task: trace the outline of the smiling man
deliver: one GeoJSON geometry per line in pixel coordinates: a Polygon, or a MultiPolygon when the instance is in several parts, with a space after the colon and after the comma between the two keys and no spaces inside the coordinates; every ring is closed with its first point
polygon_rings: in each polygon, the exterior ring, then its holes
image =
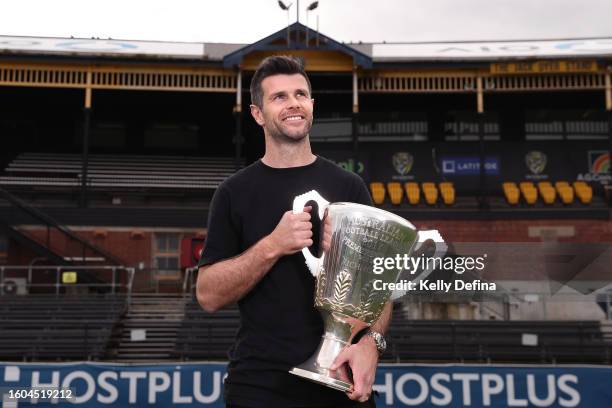
{"type": "Polygon", "coordinates": [[[212,312],[237,301],[242,319],[235,343],[229,353],[228,376],[225,383],[225,399],[228,407],[323,407],[334,408],[374,406],[371,394],[380,348],[380,335],[387,327],[390,314],[389,306],[375,325],[372,333],[345,349],[335,361],[339,377],[346,376],[348,364],[353,374],[354,389],[346,394],[292,375],[288,371],[311,356],[318,345],[323,332],[323,321],[314,306],[315,280],[306,267],[300,249],[314,245],[309,206],[300,214],[292,214],[292,203],[295,196],[314,189],[332,202],[347,201],[371,205],[371,198],[361,178],[312,153],[309,138],[313,117],[314,101],[311,96],[311,85],[300,61],[286,55],[265,58],[254,74],[251,85],[251,114],[264,131],[266,153],[262,158],[224,181],[214,195],[209,213],[207,242],[200,261],[196,297],[205,310],[212,312]]]}

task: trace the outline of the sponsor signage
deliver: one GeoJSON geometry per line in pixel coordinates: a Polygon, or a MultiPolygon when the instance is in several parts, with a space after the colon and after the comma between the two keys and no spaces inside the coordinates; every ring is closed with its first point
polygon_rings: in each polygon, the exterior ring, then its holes
{"type": "Polygon", "coordinates": [[[562,73],[597,72],[598,68],[595,60],[557,61],[551,61],[521,62],[495,63],[490,64],[490,74],[527,74],[550,73],[562,73]]]}
{"type": "Polygon", "coordinates": [[[583,180],[589,182],[599,182],[602,184],[608,184],[612,183],[612,176],[610,172],[610,152],[603,150],[589,150],[587,153],[589,171],[586,173],[580,173],[577,178],[579,180],[583,180]]]}
{"type": "MultiPolygon", "coordinates": [[[[571,407],[607,407],[612,405],[612,368],[607,366],[553,366],[435,365],[381,364],[377,370],[374,388],[378,407],[528,407],[546,407],[550,408],[571,407]]],[[[42,406],[99,408],[111,406],[130,407],[223,407],[223,380],[226,373],[226,363],[207,363],[144,365],[125,365],[96,363],[22,364],[0,363],[0,386],[3,408],[13,408],[42,406]]]]}
{"type": "Polygon", "coordinates": [[[169,42],[155,41],[133,41],[106,39],[73,39],[0,36],[0,51],[13,51],[25,53],[43,53],[103,55],[162,56],[177,58],[206,58],[204,43],[169,42]]]}
{"type": "Polygon", "coordinates": [[[541,41],[521,41],[450,43],[395,43],[373,44],[372,53],[374,58],[401,59],[405,58],[418,59],[480,59],[506,57],[514,58],[521,57],[551,57],[555,58],[580,57],[597,57],[612,54],[612,39],[607,38],[591,39],[557,40],[541,41]]]}
{"type": "MultiPolygon", "coordinates": [[[[476,156],[443,156],[441,159],[441,170],[444,175],[455,175],[459,176],[468,175],[476,175],[480,174],[480,157],[476,156]]],[[[500,162],[498,157],[494,156],[487,156],[485,159],[485,174],[496,176],[500,174],[500,162]]]]}

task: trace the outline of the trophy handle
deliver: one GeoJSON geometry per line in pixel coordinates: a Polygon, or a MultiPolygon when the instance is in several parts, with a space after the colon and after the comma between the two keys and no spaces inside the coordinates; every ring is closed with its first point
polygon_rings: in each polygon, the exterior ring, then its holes
{"type": "MultiPolygon", "coordinates": [[[[437,258],[445,255],[448,249],[448,247],[438,230],[426,230],[424,231],[418,231],[417,240],[414,247],[411,252],[412,254],[420,250],[424,243],[430,240],[434,242],[435,250],[433,257],[437,258]]],[[[421,280],[427,277],[433,270],[433,268],[422,269],[420,274],[415,279],[415,281],[421,280]]],[[[391,300],[395,300],[406,294],[406,290],[400,290],[398,289],[393,292],[391,296],[391,300]]]]}
{"type": "MultiPolygon", "coordinates": [[[[293,205],[293,213],[296,214],[302,213],[307,202],[314,201],[318,204],[318,215],[320,220],[322,220],[324,215],[325,209],[330,203],[326,200],[315,190],[311,190],[294,198],[293,205]]],[[[302,253],[306,261],[306,264],[312,275],[316,277],[318,273],[318,266],[320,259],[312,255],[309,249],[307,247],[302,249],[302,253]]]]}

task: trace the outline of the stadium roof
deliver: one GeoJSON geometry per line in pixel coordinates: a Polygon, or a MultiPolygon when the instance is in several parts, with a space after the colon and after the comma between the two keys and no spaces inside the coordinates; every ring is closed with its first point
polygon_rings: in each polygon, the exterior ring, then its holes
{"type": "MultiPolygon", "coordinates": [[[[356,65],[367,66],[369,60],[376,63],[393,62],[443,61],[488,61],[505,59],[558,58],[612,58],[612,38],[603,38],[478,42],[414,43],[341,43],[319,33],[321,43],[320,48],[310,47],[311,50],[330,49],[344,53],[352,57],[356,65]]],[[[252,44],[205,43],[102,39],[30,37],[0,36],[0,55],[93,57],[126,58],[139,60],[216,61],[232,65],[247,53],[256,50],[306,49],[304,44],[292,44],[289,48],[277,44],[285,36],[286,28],[252,44]]],[[[307,28],[299,23],[294,23],[289,29],[302,31],[307,28]]],[[[309,30],[313,40],[317,35],[316,31],[309,30]]]]}

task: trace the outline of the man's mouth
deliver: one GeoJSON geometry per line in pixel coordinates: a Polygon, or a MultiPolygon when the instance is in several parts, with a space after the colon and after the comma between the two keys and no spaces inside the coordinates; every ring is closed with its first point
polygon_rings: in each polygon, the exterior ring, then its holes
{"type": "Polygon", "coordinates": [[[290,115],[292,116],[288,116],[282,119],[283,122],[292,122],[299,121],[304,119],[304,116],[300,115],[290,115]]]}

